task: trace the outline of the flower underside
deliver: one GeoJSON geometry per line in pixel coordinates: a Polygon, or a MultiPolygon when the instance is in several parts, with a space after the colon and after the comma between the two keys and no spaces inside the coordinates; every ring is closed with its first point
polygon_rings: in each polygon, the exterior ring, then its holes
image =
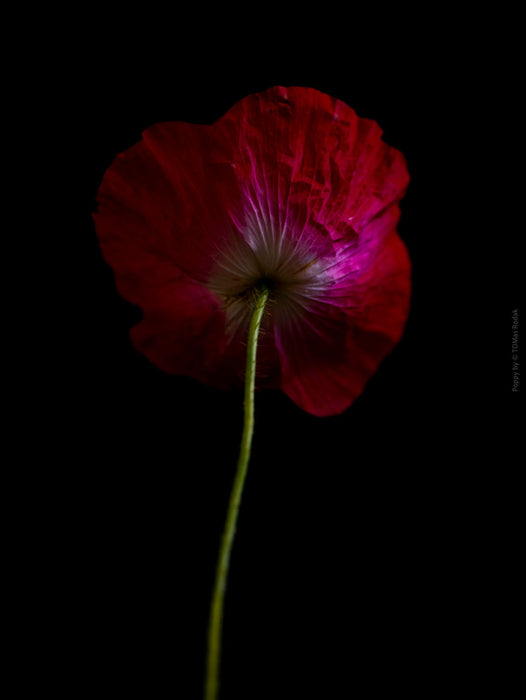
{"type": "Polygon", "coordinates": [[[228,330],[233,333],[241,325],[248,323],[256,296],[263,287],[270,291],[269,305],[275,325],[282,325],[293,319],[297,320],[310,310],[312,303],[322,298],[333,284],[321,257],[302,240],[288,237],[270,227],[266,228],[249,225],[243,236],[234,234],[229,246],[217,255],[215,268],[208,285],[210,290],[220,299],[225,309],[228,330]]]}

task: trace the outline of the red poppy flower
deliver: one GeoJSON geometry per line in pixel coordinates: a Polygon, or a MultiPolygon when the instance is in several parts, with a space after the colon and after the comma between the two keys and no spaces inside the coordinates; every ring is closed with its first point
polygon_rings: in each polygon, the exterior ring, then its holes
{"type": "Polygon", "coordinates": [[[258,346],[258,387],[280,388],[305,411],[321,416],[343,412],[363,390],[365,384],[401,337],[408,313],[410,293],[410,265],[406,249],[395,230],[400,214],[398,203],[410,181],[402,154],[381,141],[381,131],[374,121],[360,118],[346,104],[310,88],[276,87],[241,100],[211,126],[176,122],[161,123],[145,130],[140,142],[118,156],[105,174],[97,196],[98,212],[93,215],[103,255],[114,271],[118,293],[143,310],[143,320],[130,331],[133,345],[163,371],[191,376],[204,383],[225,388],[243,384],[246,340],[253,290],[263,281],[272,289],[258,346]]]}

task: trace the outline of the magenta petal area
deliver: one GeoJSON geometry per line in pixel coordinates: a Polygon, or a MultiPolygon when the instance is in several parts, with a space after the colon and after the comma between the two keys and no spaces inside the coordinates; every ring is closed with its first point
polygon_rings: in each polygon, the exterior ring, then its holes
{"type": "Polygon", "coordinates": [[[347,306],[317,305],[311,326],[281,329],[276,335],[282,366],[282,390],[301,408],[316,416],[328,416],[342,413],[362,393],[367,382],[399,341],[404,329],[409,311],[410,295],[410,263],[405,245],[393,230],[386,240],[373,265],[367,270],[365,284],[361,288],[357,282],[353,293],[348,294],[353,304],[347,306]]]}

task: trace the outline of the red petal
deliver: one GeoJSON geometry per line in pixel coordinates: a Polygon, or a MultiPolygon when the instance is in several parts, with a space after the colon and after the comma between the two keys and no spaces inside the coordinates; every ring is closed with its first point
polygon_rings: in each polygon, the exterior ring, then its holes
{"type": "MultiPolygon", "coordinates": [[[[133,345],[159,368],[169,373],[186,375],[197,379],[205,383],[216,383],[226,349],[224,329],[224,315],[218,308],[217,302],[207,290],[197,283],[181,275],[180,279],[160,289],[156,301],[145,310],[144,319],[130,331],[133,345]]],[[[227,386],[229,378],[223,375],[227,386]]]]}
{"type": "Polygon", "coordinates": [[[382,131],[374,121],[357,117],[356,113],[344,103],[316,90],[297,87],[274,87],[260,94],[251,95],[237,103],[211,129],[214,142],[210,157],[214,163],[234,166],[243,197],[239,200],[232,188],[223,198],[239,228],[243,228],[243,201],[258,212],[267,224],[293,236],[307,228],[323,230],[334,238],[340,238],[343,231],[360,232],[378,213],[402,197],[409,180],[404,156],[381,140],[382,131]]]}
{"type": "Polygon", "coordinates": [[[217,253],[232,234],[232,222],[222,200],[214,189],[217,179],[221,179],[224,187],[231,168],[225,173],[219,173],[209,162],[209,127],[174,122],[155,125],[143,133],[143,140],[118,156],[106,172],[98,193],[98,214],[94,215],[103,253],[119,276],[120,255],[111,254],[111,247],[129,247],[149,253],[182,270],[202,282],[207,282],[217,253]],[[111,227],[105,222],[110,219],[114,220],[111,227]]]}

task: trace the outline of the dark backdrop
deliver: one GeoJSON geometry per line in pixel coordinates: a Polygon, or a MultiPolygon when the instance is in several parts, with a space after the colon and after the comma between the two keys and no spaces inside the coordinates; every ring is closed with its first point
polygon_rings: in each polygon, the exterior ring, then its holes
{"type": "Polygon", "coordinates": [[[74,39],[58,71],[63,108],[56,118],[68,123],[69,162],[75,163],[68,252],[74,278],[63,300],[65,347],[60,460],[44,480],[59,504],[46,515],[56,526],[48,567],[60,609],[68,612],[60,618],[72,698],[96,694],[198,700],[202,687],[208,610],[218,546],[234,471],[242,424],[242,396],[210,389],[188,378],[165,375],[132,348],[128,331],[140,318],[140,311],[117,296],[111,269],[102,260],[91,218],[98,185],[115,156],[138,141],[144,128],[161,121],[213,122],[242,97],[277,84],[310,86],[341,99],[383,128],[385,141],[405,153],[411,177],[399,227],[414,266],[412,305],[406,333],[353,406],[340,416],[321,419],[305,414],[280,392],[258,393],[253,450],[233,553],[225,610],[221,700],[305,697],[384,697],[392,692],[419,699],[447,693],[457,673],[456,688],[467,690],[475,677],[491,682],[497,662],[500,614],[506,616],[503,589],[515,585],[510,537],[515,527],[513,451],[515,404],[511,389],[511,311],[518,302],[512,238],[503,210],[491,211],[492,193],[509,181],[501,164],[488,167],[488,158],[500,152],[504,132],[495,126],[495,117],[513,113],[506,86],[494,71],[495,48],[467,40],[469,24],[421,18],[414,23],[386,16],[381,34],[372,18],[358,28],[332,16],[306,26],[269,20],[262,31],[254,32],[254,20],[209,19],[206,33],[199,22],[173,22],[158,36],[162,17],[144,27],[121,18],[110,25],[102,14],[78,47],[74,39]],[[74,71],[65,70],[71,54],[74,71]]]}

